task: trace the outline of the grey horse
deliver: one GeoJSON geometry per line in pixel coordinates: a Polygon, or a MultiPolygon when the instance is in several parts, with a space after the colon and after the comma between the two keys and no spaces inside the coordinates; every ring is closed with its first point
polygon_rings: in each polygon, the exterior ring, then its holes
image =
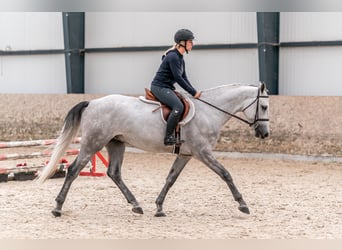
{"type": "MultiPolygon", "coordinates": [[[[49,162],[47,166],[41,171],[37,178],[38,182],[42,183],[54,174],[58,160],[62,157],[72,140],[78,133],[79,128],[81,128],[82,136],[79,155],[68,168],[64,183],[56,199],[56,207],[51,211],[55,217],[62,215],[62,207],[72,183],[90,160],[93,155],[105,146],[108,152],[109,162],[107,174],[116,184],[132,207],[132,211],[139,214],[143,214],[143,210],[134,196],[121,178],[121,170],[126,144],[151,152],[162,152],[173,153],[173,146],[164,146],[163,138],[166,125],[159,112],[155,112],[157,105],[145,103],[137,97],[121,95],[109,95],[95,100],[81,102],[73,107],[68,113],[49,162]]],[[[168,192],[185,166],[192,157],[202,162],[222,178],[227,184],[234,198],[239,204],[238,210],[249,215],[249,208],[235,185],[229,172],[217,160],[213,154],[222,127],[230,118],[234,117],[246,123],[255,129],[255,137],[266,138],[269,134],[269,119],[268,115],[269,101],[266,87],[264,83],[258,83],[258,85],[236,84],[223,85],[202,91],[201,99],[195,99],[183,93],[192,103],[192,118],[181,125],[181,137],[184,142],[181,146],[179,151],[168,175],[165,184],[156,200],[156,211],[155,216],[165,216],[163,209],[163,203],[168,192]],[[243,112],[245,119],[235,114],[239,112],[243,112]]]]}

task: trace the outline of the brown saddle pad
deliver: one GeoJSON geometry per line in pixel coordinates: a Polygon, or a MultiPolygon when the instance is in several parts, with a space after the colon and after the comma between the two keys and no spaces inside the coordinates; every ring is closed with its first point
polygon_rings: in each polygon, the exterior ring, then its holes
{"type": "MultiPolygon", "coordinates": [[[[163,117],[165,120],[166,121],[171,111],[171,108],[164,104],[159,101],[153,94],[149,89],[145,88],[145,98],[148,100],[159,102],[161,103],[162,113],[163,113],[163,117]]],[[[181,100],[184,106],[184,111],[180,120],[181,122],[188,114],[190,109],[190,105],[189,103],[179,92],[175,91],[174,91],[179,99],[181,100]]]]}

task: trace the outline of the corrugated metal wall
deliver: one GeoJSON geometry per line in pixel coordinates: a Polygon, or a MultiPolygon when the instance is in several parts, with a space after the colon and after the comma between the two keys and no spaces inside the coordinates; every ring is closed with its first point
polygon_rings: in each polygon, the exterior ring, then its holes
{"type": "MultiPolygon", "coordinates": [[[[257,43],[256,12],[135,12],[90,12],[85,15],[86,36],[85,40],[86,48],[141,46],[171,46],[173,42],[173,34],[178,28],[186,27],[194,31],[196,38],[195,44],[257,43]]],[[[342,95],[340,84],[342,80],[342,46],[334,46],[314,47],[280,47],[279,62],[279,95],[342,95]]],[[[134,94],[141,93],[144,87],[148,87],[160,63],[161,51],[147,51],[143,52],[131,52],[85,53],[85,93],[117,93],[134,94]]],[[[66,93],[66,82],[64,54],[0,56],[0,93],[66,93]]],[[[246,49],[233,49],[199,50],[195,49],[185,57],[189,77],[194,85],[200,89],[232,82],[254,82],[259,79],[258,66],[258,53],[256,48],[246,49]]],[[[20,50],[63,49],[63,35],[62,14],[49,12],[17,12],[0,12],[0,50],[20,50]]],[[[289,13],[280,13],[280,42],[325,41],[342,40],[342,29],[338,28],[342,20],[342,12],[323,12],[291,12],[289,13]]]]}
{"type": "MultiPolygon", "coordinates": [[[[196,37],[195,43],[201,44],[256,43],[257,39],[256,22],[256,13],[204,13],[190,12],[174,13],[170,12],[132,13],[86,13],[86,48],[141,46],[173,46],[173,35],[179,29],[184,27],[192,30],[196,37]]],[[[128,93],[133,94],[142,93],[144,87],[148,87],[161,61],[162,51],[157,52],[137,52],[91,53],[86,56],[86,75],[85,92],[90,93],[128,93]]],[[[196,47],[189,55],[185,55],[188,76],[193,85],[201,89],[207,88],[225,83],[238,82],[254,82],[258,80],[257,49],[224,50],[196,51],[196,47]]]]}
{"type": "MultiPolygon", "coordinates": [[[[314,95],[332,96],[337,95],[342,95],[342,89],[341,85],[342,79],[342,46],[334,46],[330,47],[294,47],[280,48],[279,59],[279,94],[284,95],[303,95],[307,96],[314,95]]],[[[317,41],[329,41],[342,40],[342,29],[339,27],[342,22],[342,13],[338,12],[321,13],[321,12],[293,12],[289,13],[280,13],[280,42],[317,41]]]]}
{"type": "MultiPolygon", "coordinates": [[[[0,56],[0,93],[66,93],[66,84],[64,55],[59,54],[55,55],[30,55],[0,56]]],[[[61,13],[39,12],[32,13],[20,12],[12,12],[8,13],[0,12],[0,49],[5,51],[20,50],[63,49],[63,31],[61,13]]]]}
{"type": "Polygon", "coordinates": [[[174,32],[180,28],[187,27],[195,32],[197,42],[202,44],[221,43],[257,42],[256,19],[256,12],[220,12],[216,13],[210,12],[114,12],[90,12],[86,14],[86,47],[130,46],[153,45],[172,45],[174,32]]]}

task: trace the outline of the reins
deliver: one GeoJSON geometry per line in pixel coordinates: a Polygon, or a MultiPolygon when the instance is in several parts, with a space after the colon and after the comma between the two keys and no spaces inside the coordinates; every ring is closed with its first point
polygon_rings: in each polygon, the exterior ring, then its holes
{"type": "Polygon", "coordinates": [[[259,106],[259,99],[262,98],[269,98],[269,96],[260,96],[260,89],[258,89],[258,93],[256,98],[248,105],[241,111],[243,112],[251,106],[256,102],[257,102],[255,117],[253,122],[249,122],[249,121],[238,116],[222,109],[202,99],[198,98],[198,100],[220,111],[241,121],[249,125],[249,126],[253,126],[256,122],[261,121],[269,121],[269,119],[264,118],[260,119],[258,118],[259,106]]]}
{"type": "Polygon", "coordinates": [[[241,121],[246,123],[247,124],[251,126],[251,123],[248,121],[238,116],[233,114],[218,107],[206,101],[199,98],[198,99],[198,100],[216,109],[220,111],[237,119],[241,121]]]}

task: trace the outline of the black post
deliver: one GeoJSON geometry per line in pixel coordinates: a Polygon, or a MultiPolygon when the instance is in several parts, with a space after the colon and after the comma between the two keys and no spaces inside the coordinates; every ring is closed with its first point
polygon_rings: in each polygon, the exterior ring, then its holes
{"type": "Polygon", "coordinates": [[[270,94],[279,94],[279,81],[278,77],[279,73],[279,18],[279,12],[258,12],[257,15],[258,46],[259,64],[259,72],[260,80],[266,83],[268,89],[270,94]]]}
{"type": "Polygon", "coordinates": [[[64,36],[65,58],[66,71],[67,87],[67,93],[84,93],[84,52],[85,44],[84,40],[85,28],[85,17],[84,12],[63,12],[63,30],[64,36]]]}

